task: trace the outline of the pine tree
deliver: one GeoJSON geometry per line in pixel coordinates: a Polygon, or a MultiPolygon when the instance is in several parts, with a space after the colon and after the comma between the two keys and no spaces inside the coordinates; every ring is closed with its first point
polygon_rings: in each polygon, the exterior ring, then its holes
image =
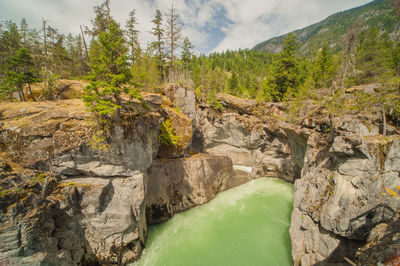
{"type": "Polygon", "coordinates": [[[333,76],[336,70],[334,59],[332,54],[327,43],[324,43],[320,51],[317,52],[313,68],[312,74],[314,82],[317,87],[330,87],[332,82],[333,76]]]}
{"type": "Polygon", "coordinates": [[[139,31],[136,27],[137,24],[136,19],[135,13],[135,9],[129,13],[129,18],[126,23],[127,33],[127,42],[129,46],[131,55],[130,58],[133,63],[140,55],[140,46],[138,37],[139,31]]]}
{"type": "Polygon", "coordinates": [[[185,37],[183,41],[183,44],[181,57],[182,61],[186,64],[188,64],[192,58],[193,53],[192,52],[193,46],[187,37],[185,37]]]}
{"type": "Polygon", "coordinates": [[[25,47],[26,47],[28,39],[28,35],[29,31],[27,22],[25,18],[24,17],[21,21],[20,26],[20,31],[22,39],[22,41],[25,47]]]}
{"type": "Polygon", "coordinates": [[[227,89],[229,94],[236,96],[239,94],[238,91],[238,79],[236,73],[234,72],[231,76],[228,81],[228,87],[227,89]]]}
{"type": "Polygon", "coordinates": [[[140,60],[136,60],[131,66],[132,79],[135,83],[137,87],[150,87],[154,88],[159,85],[160,85],[161,81],[161,76],[159,70],[158,64],[158,60],[152,56],[151,50],[146,52],[141,56],[140,60]]]}
{"type": "Polygon", "coordinates": [[[91,73],[89,76],[91,83],[85,90],[85,94],[83,98],[86,104],[94,114],[104,117],[112,118],[116,114],[118,118],[122,104],[121,93],[125,92],[129,93],[129,88],[124,85],[130,81],[130,73],[127,61],[128,51],[122,30],[118,24],[112,18],[106,26],[106,31],[98,33],[98,38],[92,41],[90,56],[90,63],[91,73]]]}
{"type": "Polygon", "coordinates": [[[358,72],[354,77],[354,83],[359,84],[375,81],[385,73],[389,71],[390,59],[390,51],[387,43],[379,33],[379,28],[373,27],[367,31],[363,31],[360,35],[359,40],[359,45],[356,53],[355,62],[355,67],[358,72]]]}
{"type": "Polygon", "coordinates": [[[280,53],[276,58],[273,65],[272,82],[271,86],[276,92],[274,100],[278,101],[282,100],[286,92],[295,93],[298,88],[300,84],[299,73],[299,65],[297,55],[298,44],[296,38],[294,34],[289,34],[286,38],[283,45],[283,49],[280,53]]]}
{"type": "Polygon", "coordinates": [[[5,58],[9,55],[13,55],[21,46],[22,38],[18,27],[17,24],[11,21],[7,21],[6,20],[4,29],[0,37],[0,48],[1,56],[5,58]]]}
{"type": "Polygon", "coordinates": [[[94,11],[96,16],[95,19],[91,20],[91,21],[93,25],[93,29],[91,30],[87,29],[88,32],[94,37],[107,30],[108,26],[111,22],[112,18],[111,17],[110,4],[110,0],[105,0],[101,5],[97,6],[94,7],[94,11]]]}
{"type": "Polygon", "coordinates": [[[18,91],[21,101],[26,101],[23,88],[24,84],[28,85],[29,90],[32,100],[36,101],[32,93],[31,86],[32,83],[38,81],[38,78],[30,52],[24,48],[20,48],[15,54],[6,59],[5,64],[5,75],[2,81],[3,82],[1,92],[2,90],[2,94],[9,94],[15,91],[18,91]]]}
{"type": "Polygon", "coordinates": [[[159,70],[162,75],[163,80],[165,78],[164,67],[165,60],[164,43],[164,32],[165,32],[162,26],[163,21],[162,20],[162,14],[160,10],[156,10],[155,18],[151,21],[154,25],[152,33],[156,38],[157,40],[152,42],[150,46],[156,50],[156,52],[159,66],[159,70]]]}

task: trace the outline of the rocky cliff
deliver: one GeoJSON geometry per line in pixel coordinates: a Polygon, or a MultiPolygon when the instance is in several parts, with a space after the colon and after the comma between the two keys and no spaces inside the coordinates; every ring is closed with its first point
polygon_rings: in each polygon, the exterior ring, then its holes
{"type": "Polygon", "coordinates": [[[111,264],[124,264],[136,260],[145,246],[147,224],[164,221],[175,213],[209,201],[219,192],[261,176],[277,177],[295,183],[295,199],[290,230],[294,265],[337,265],[349,259],[364,265],[398,260],[398,216],[400,204],[394,193],[400,185],[400,137],[395,126],[387,125],[387,135],[380,135],[382,124],[380,113],[362,115],[355,113],[331,119],[323,109],[314,109],[300,123],[286,123],[285,106],[240,99],[225,94],[216,95],[223,107],[223,111],[215,110],[205,104],[195,102],[195,94],[191,89],[178,86],[169,86],[161,90],[163,95],[149,93],[142,95],[152,108],[153,112],[123,114],[123,119],[114,124],[106,141],[96,139],[96,131],[80,99],[35,103],[2,103],[0,110],[0,146],[2,158],[0,164],[0,264],[15,265],[75,265],[92,263],[111,264]],[[160,125],[169,118],[180,141],[176,146],[159,146],[160,125]]]}
{"type": "Polygon", "coordinates": [[[253,176],[269,176],[282,178],[295,184],[294,208],[290,230],[294,265],[331,265],[346,264],[346,259],[355,260],[355,254],[359,248],[357,259],[362,264],[375,251],[373,264],[378,263],[378,257],[382,263],[398,258],[398,249],[392,247],[397,243],[395,238],[382,244],[371,244],[374,226],[385,224],[395,232],[393,223],[397,220],[400,206],[399,199],[390,195],[391,191],[398,189],[400,181],[400,138],[395,127],[387,125],[387,135],[379,135],[383,123],[380,114],[373,112],[369,115],[349,114],[330,120],[328,113],[320,108],[308,113],[300,123],[292,124],[284,122],[286,116],[282,105],[259,103],[255,101],[239,99],[228,95],[217,95],[224,108],[223,112],[216,111],[206,106],[200,107],[196,121],[196,130],[194,142],[199,150],[212,154],[225,154],[231,157],[233,164],[251,167],[253,176]],[[379,248],[391,246],[391,249],[386,249],[386,256],[378,252],[379,248]]]}
{"type": "MultiPolygon", "coordinates": [[[[1,111],[2,127],[0,137],[5,160],[19,165],[33,172],[27,177],[24,170],[8,174],[9,178],[2,179],[2,189],[8,187],[8,191],[15,191],[14,187],[23,187],[19,197],[12,199],[12,205],[6,206],[1,215],[2,228],[0,237],[2,245],[0,249],[0,260],[7,264],[43,264],[54,265],[60,262],[64,265],[75,265],[83,262],[116,263],[124,263],[136,259],[144,246],[146,232],[144,184],[147,170],[158,151],[158,134],[161,116],[157,113],[148,113],[142,116],[132,117],[129,122],[115,125],[106,147],[102,149],[93,149],[90,144],[93,134],[93,129],[87,121],[90,116],[86,111],[81,100],[67,100],[54,102],[38,103],[2,104],[1,111]],[[38,193],[32,188],[33,184],[39,188],[38,193]],[[43,176],[42,172],[49,173],[43,176]]],[[[2,200],[8,199],[6,194],[2,200]]]]}
{"type": "Polygon", "coordinates": [[[122,113],[121,120],[113,124],[106,139],[99,139],[90,117],[81,100],[66,100],[51,102],[27,103],[1,103],[0,146],[2,155],[0,174],[1,179],[0,196],[0,264],[13,265],[40,265],[125,264],[136,260],[145,246],[147,226],[148,222],[159,222],[175,213],[209,201],[219,192],[232,185],[232,162],[227,156],[197,155],[193,157],[179,158],[187,155],[193,132],[192,121],[183,111],[191,115],[195,101],[193,91],[185,88],[169,88],[171,99],[155,94],[144,94],[153,111],[139,114],[133,110],[129,113],[122,113]],[[159,144],[160,125],[169,118],[181,140],[176,147],[164,147],[159,144]],[[176,108],[178,103],[189,106],[181,111],[176,108]],[[181,101],[191,93],[193,94],[192,101],[181,101]],[[149,209],[148,221],[145,215],[149,209]]]}

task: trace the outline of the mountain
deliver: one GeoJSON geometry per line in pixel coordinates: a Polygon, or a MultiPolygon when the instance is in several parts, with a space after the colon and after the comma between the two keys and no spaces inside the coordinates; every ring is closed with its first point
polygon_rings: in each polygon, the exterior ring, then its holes
{"type": "MultiPolygon", "coordinates": [[[[340,45],[344,35],[345,35],[358,19],[363,23],[363,30],[375,26],[379,28],[382,34],[389,34],[391,39],[398,39],[400,35],[400,26],[398,18],[395,11],[399,1],[397,0],[376,0],[365,5],[337,13],[320,22],[292,32],[296,35],[297,41],[301,44],[300,53],[307,55],[316,47],[321,47],[322,44],[327,41],[332,50],[336,52],[340,50],[340,45]]],[[[259,51],[278,52],[282,49],[282,45],[284,40],[288,34],[286,34],[257,44],[253,49],[259,51]]]]}

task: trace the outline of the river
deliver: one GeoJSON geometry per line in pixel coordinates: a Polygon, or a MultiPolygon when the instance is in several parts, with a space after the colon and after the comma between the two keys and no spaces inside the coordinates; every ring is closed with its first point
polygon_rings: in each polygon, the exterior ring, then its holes
{"type": "Polygon", "coordinates": [[[277,179],[261,178],[217,195],[215,199],[206,204],[175,215],[168,221],[162,224],[149,227],[146,248],[141,258],[135,265],[154,266],[158,265],[173,266],[204,265],[208,266],[217,265],[261,265],[284,266],[292,264],[289,231],[293,200],[293,185],[277,179]]]}

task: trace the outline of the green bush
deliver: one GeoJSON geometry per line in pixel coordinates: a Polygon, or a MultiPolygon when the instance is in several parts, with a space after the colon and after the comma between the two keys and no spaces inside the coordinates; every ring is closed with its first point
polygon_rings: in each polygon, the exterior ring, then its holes
{"type": "Polygon", "coordinates": [[[176,131],[174,128],[170,119],[168,119],[161,125],[160,129],[161,133],[160,131],[159,140],[160,144],[168,146],[178,145],[180,141],[180,138],[176,135],[176,131]]]}

